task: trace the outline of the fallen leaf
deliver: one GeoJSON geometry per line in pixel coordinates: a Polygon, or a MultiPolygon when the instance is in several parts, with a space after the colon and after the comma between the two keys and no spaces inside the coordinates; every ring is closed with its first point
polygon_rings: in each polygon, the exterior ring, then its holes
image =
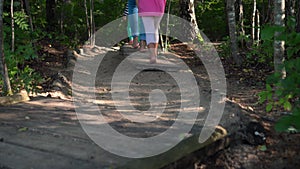
{"type": "Polygon", "coordinates": [[[28,128],[27,127],[23,127],[17,130],[20,132],[24,132],[28,130],[28,128]]]}
{"type": "Polygon", "coordinates": [[[257,148],[261,151],[266,151],[267,149],[266,145],[261,145],[257,148]]]}

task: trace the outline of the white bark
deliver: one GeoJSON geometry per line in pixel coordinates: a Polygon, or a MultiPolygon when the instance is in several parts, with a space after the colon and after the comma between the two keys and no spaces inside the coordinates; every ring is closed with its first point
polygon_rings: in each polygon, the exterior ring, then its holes
{"type": "Polygon", "coordinates": [[[95,45],[95,28],[94,13],[93,15],[94,9],[94,0],[90,0],[90,20],[91,30],[90,43],[91,47],[94,47],[95,45]]]}
{"type": "Polygon", "coordinates": [[[255,41],[255,22],[256,20],[255,19],[257,7],[257,3],[256,0],[253,1],[253,5],[252,20],[252,32],[251,35],[253,44],[255,41]]]}
{"type": "MultiPolygon", "coordinates": [[[[276,39],[279,35],[280,37],[280,32],[275,32],[274,51],[274,67],[276,72],[281,72],[283,77],[285,77],[285,71],[283,66],[284,58],[285,46],[285,42],[281,40],[276,39]]],[[[274,0],[274,25],[283,27],[285,24],[285,0],[274,0]]]]}
{"type": "Polygon", "coordinates": [[[88,1],[84,0],[84,6],[85,12],[86,24],[88,32],[88,37],[92,36],[91,35],[91,29],[89,21],[88,13],[87,2],[88,1]]]}
{"type": "Polygon", "coordinates": [[[245,36],[244,21],[244,14],[243,1],[241,0],[239,2],[239,15],[240,29],[240,35],[245,36]]]}
{"type": "Polygon", "coordinates": [[[198,27],[196,18],[195,9],[194,4],[195,6],[195,0],[181,0],[179,1],[180,3],[180,17],[187,20],[190,24],[190,28],[186,28],[186,35],[188,35],[188,38],[190,42],[192,42],[196,39],[202,41],[202,38],[198,27]]]}
{"type": "Polygon", "coordinates": [[[256,13],[257,23],[257,45],[259,45],[260,41],[260,14],[258,9],[256,13]]]}
{"type": "Polygon", "coordinates": [[[10,10],[11,14],[11,32],[12,30],[11,34],[12,38],[11,36],[11,51],[14,52],[15,50],[15,38],[14,23],[14,10],[13,3],[14,5],[14,0],[11,0],[11,4],[10,8],[11,12],[10,10]]]}
{"type": "MultiPolygon", "coordinates": [[[[239,1],[239,27],[240,27],[239,31],[239,35],[243,37],[245,37],[244,21],[244,13],[243,0],[239,0],[238,3],[239,1]]],[[[244,48],[244,40],[242,37],[241,42],[241,47],[244,48]]]]}

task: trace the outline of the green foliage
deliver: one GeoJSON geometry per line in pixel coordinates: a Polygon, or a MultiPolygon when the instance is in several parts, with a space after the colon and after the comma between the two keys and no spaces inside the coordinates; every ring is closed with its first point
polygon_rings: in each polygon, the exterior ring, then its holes
{"type": "Polygon", "coordinates": [[[274,128],[278,131],[287,131],[291,126],[297,130],[300,130],[300,78],[300,57],[298,57],[300,50],[300,33],[297,33],[289,28],[293,27],[293,21],[289,20],[289,23],[287,27],[275,27],[269,26],[264,29],[262,33],[262,37],[264,41],[274,41],[274,33],[279,31],[282,35],[278,37],[278,40],[284,40],[286,43],[286,48],[287,56],[284,62],[284,68],[286,72],[286,77],[283,78],[281,73],[275,73],[268,77],[267,81],[266,90],[260,93],[260,103],[267,102],[266,111],[268,112],[274,109],[282,109],[286,111],[291,112],[291,115],[285,116],[280,119],[274,128]]]}
{"type": "Polygon", "coordinates": [[[18,45],[15,51],[13,52],[9,49],[10,45],[5,45],[5,53],[9,75],[12,86],[14,92],[18,92],[23,89],[25,89],[28,93],[33,92],[31,93],[37,92],[37,85],[41,83],[42,79],[40,75],[27,65],[26,66],[25,62],[31,60],[37,57],[36,53],[31,44],[25,44],[23,45],[18,45]]]}
{"type": "MultiPolygon", "coordinates": [[[[295,27],[295,20],[292,18],[290,18],[287,23],[287,26],[283,27],[271,25],[267,24],[262,27],[261,34],[261,39],[260,44],[255,44],[251,45],[250,50],[247,51],[246,58],[247,63],[264,64],[271,67],[273,64],[274,42],[275,38],[275,32],[277,32],[281,34],[280,36],[276,37],[277,39],[275,40],[281,40],[285,41],[287,54],[287,58],[289,59],[296,55],[297,53],[300,49],[300,35],[291,29],[289,28],[295,27]]],[[[251,43],[250,39],[246,37],[240,37],[239,40],[240,42],[242,38],[247,44],[251,43]]]]}
{"type": "Polygon", "coordinates": [[[95,3],[95,20],[97,21],[97,25],[95,26],[103,26],[108,23],[112,21],[121,17],[124,11],[125,7],[127,1],[121,0],[103,0],[103,1],[99,3],[95,3]]]}
{"type": "Polygon", "coordinates": [[[224,1],[222,0],[211,0],[209,1],[204,1],[197,3],[197,6],[195,6],[195,10],[199,28],[200,29],[212,40],[220,40],[225,37],[226,37],[227,33],[227,26],[225,8],[224,1]]]}
{"type": "Polygon", "coordinates": [[[20,3],[15,3],[14,22],[15,27],[14,32],[15,35],[14,40],[15,46],[12,50],[12,31],[10,26],[11,24],[11,19],[7,12],[4,16],[4,53],[9,74],[9,76],[13,92],[18,92],[24,88],[27,92],[37,92],[37,86],[42,80],[41,76],[30,67],[26,64],[31,60],[36,59],[37,57],[36,51],[34,47],[33,42],[37,40],[32,38],[36,37],[40,37],[37,32],[33,33],[31,32],[30,27],[28,21],[28,17],[23,10],[18,10],[20,7],[20,3]]]}
{"type": "Polygon", "coordinates": [[[218,48],[218,49],[220,52],[220,56],[224,58],[226,58],[230,56],[231,55],[230,52],[231,54],[230,47],[230,39],[228,36],[224,38],[223,39],[224,42],[222,43],[221,44],[218,48]]]}
{"type": "MultiPolygon", "coordinates": [[[[54,43],[73,48],[88,39],[88,31],[87,22],[90,22],[90,16],[86,17],[84,5],[82,0],[62,1],[55,1],[54,18],[53,17],[54,28],[49,31],[46,15],[46,0],[32,0],[30,3],[30,13],[32,18],[33,30],[32,32],[29,22],[29,17],[26,12],[24,4],[18,2],[14,2],[14,22],[15,28],[14,32],[15,36],[15,49],[12,49],[12,37],[10,7],[10,2],[5,0],[4,7],[4,12],[3,16],[4,22],[5,55],[7,62],[9,74],[13,89],[16,92],[22,89],[33,92],[36,92],[36,87],[42,79],[28,64],[37,58],[36,52],[38,47],[37,45],[40,40],[46,39],[50,44],[54,43]]],[[[112,1],[110,0],[104,0],[102,1],[94,1],[94,18],[96,28],[103,26],[107,23],[121,17],[127,1],[121,0],[112,1]]],[[[87,8],[88,15],[90,15],[90,4],[87,0],[87,8]]]]}
{"type": "Polygon", "coordinates": [[[28,30],[29,28],[28,19],[27,21],[28,16],[22,11],[18,11],[14,13],[14,17],[15,23],[21,30],[28,30]]]}

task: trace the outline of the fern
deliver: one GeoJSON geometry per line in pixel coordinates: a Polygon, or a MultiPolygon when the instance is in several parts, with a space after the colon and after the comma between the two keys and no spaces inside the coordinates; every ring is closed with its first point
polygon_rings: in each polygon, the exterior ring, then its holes
{"type": "Polygon", "coordinates": [[[29,30],[29,26],[27,18],[29,17],[22,11],[18,11],[14,13],[14,19],[17,26],[22,30],[29,30]]]}

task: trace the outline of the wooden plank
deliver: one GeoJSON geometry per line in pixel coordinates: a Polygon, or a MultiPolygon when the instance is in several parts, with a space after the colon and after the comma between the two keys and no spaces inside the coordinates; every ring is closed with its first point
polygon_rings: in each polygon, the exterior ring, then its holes
{"type": "Polygon", "coordinates": [[[77,160],[54,154],[24,147],[10,144],[4,142],[0,142],[0,162],[1,164],[10,168],[17,169],[48,169],[52,168],[59,169],[63,169],[68,168],[77,169],[96,168],[95,164],[87,163],[89,162],[77,160]]]}
{"type": "MultiPolygon", "coordinates": [[[[73,164],[80,163],[87,167],[100,168],[104,168],[108,166],[112,166],[115,167],[122,164],[124,159],[120,158],[105,151],[95,144],[90,140],[84,140],[70,137],[66,136],[62,136],[52,135],[48,133],[43,133],[43,131],[32,131],[30,128],[26,131],[21,132],[17,129],[13,127],[7,126],[1,126],[0,135],[2,140],[3,140],[2,144],[6,146],[1,147],[0,160],[0,164],[3,164],[12,168],[18,168],[21,166],[15,166],[12,161],[19,161],[19,163],[24,163],[25,166],[29,166],[35,168],[52,168],[52,166],[55,168],[60,168],[60,166],[67,168],[73,168],[73,164]],[[40,157],[40,161],[45,161],[51,159],[61,159],[55,163],[59,163],[54,167],[53,165],[41,166],[38,164],[32,163],[40,157]],[[29,162],[25,160],[21,160],[24,155],[29,162]],[[35,154],[40,154],[37,158],[35,154]]],[[[49,164],[53,162],[50,160],[49,164]]]]}
{"type": "Polygon", "coordinates": [[[12,106],[0,107],[0,119],[1,123],[3,123],[15,126],[24,127],[28,127],[38,129],[42,129],[42,130],[51,132],[57,135],[67,135],[84,139],[88,137],[87,136],[81,127],[77,119],[73,103],[69,101],[56,99],[46,98],[41,99],[19,104],[12,106]]]}
{"type": "MultiPolygon", "coordinates": [[[[220,150],[221,149],[223,149],[229,144],[226,138],[227,134],[226,130],[219,126],[218,126],[213,134],[208,140],[201,144],[198,142],[199,134],[196,134],[189,137],[185,139],[173,148],[170,150],[162,154],[152,157],[140,159],[133,160],[128,163],[127,165],[123,166],[122,165],[122,169],[141,169],[139,168],[148,169],[159,169],[163,168],[167,166],[170,166],[170,168],[178,168],[176,167],[171,167],[174,162],[179,163],[181,159],[188,156],[191,158],[192,154],[196,153],[197,152],[201,152],[205,155],[201,157],[204,158],[220,150]]],[[[199,157],[198,160],[200,160],[199,157]]],[[[176,164],[179,165],[181,164],[176,164]]]]}
{"type": "Polygon", "coordinates": [[[138,49],[137,48],[133,48],[132,45],[126,44],[120,47],[120,54],[123,55],[127,56],[135,52],[138,52],[138,49]]]}
{"type": "Polygon", "coordinates": [[[0,97],[0,106],[5,106],[14,104],[22,102],[29,101],[30,99],[26,91],[22,91],[19,93],[15,94],[11,96],[8,96],[0,97]]]}
{"type": "Polygon", "coordinates": [[[150,63],[149,57],[149,53],[143,53],[139,52],[135,54],[138,56],[129,56],[128,60],[130,61],[132,65],[134,65],[137,69],[142,70],[157,70],[169,72],[170,71],[178,71],[181,69],[179,65],[175,62],[170,59],[171,55],[175,58],[175,54],[167,53],[162,53],[157,56],[157,63],[150,63]]]}

